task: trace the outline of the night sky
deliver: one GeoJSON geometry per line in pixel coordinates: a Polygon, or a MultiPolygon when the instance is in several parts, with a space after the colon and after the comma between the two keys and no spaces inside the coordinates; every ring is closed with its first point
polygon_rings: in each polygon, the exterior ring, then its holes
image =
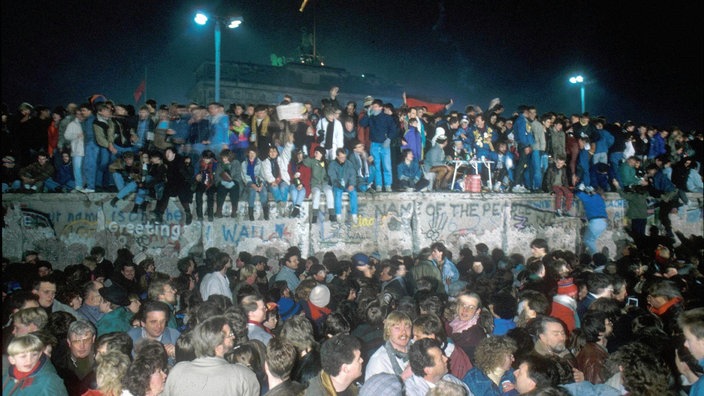
{"type": "Polygon", "coordinates": [[[223,15],[242,15],[245,23],[236,30],[222,29],[222,60],[269,64],[270,54],[295,58],[301,39],[301,27],[312,32],[315,18],[318,50],[329,66],[343,68],[355,74],[372,73],[401,84],[411,94],[456,100],[454,109],[461,110],[469,103],[485,108],[491,99],[499,96],[510,113],[520,104],[534,104],[539,112],[554,111],[570,114],[580,110],[579,87],[568,84],[568,77],[579,72],[587,78],[586,110],[595,115],[605,115],[609,121],[630,120],[664,126],[677,125],[686,130],[702,128],[704,117],[702,17],[697,2],[569,1],[414,1],[310,0],[303,13],[299,12],[301,0],[257,0],[199,3],[186,1],[3,1],[2,9],[2,101],[14,110],[22,101],[50,106],[82,101],[98,92],[118,102],[135,104],[132,93],[147,72],[147,95],[159,102],[187,101],[186,92],[194,85],[194,71],[202,61],[214,59],[212,25],[198,26],[192,21],[195,10],[201,8],[223,15]]]}

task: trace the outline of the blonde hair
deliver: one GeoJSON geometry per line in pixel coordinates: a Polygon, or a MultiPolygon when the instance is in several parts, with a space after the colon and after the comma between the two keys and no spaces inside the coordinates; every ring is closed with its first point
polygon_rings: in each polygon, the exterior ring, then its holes
{"type": "Polygon", "coordinates": [[[249,277],[256,274],[256,268],[255,266],[250,264],[245,264],[240,271],[239,278],[239,280],[244,281],[249,277]]]}
{"type": "Polygon", "coordinates": [[[40,338],[33,334],[29,334],[22,336],[13,338],[8,346],[7,351],[8,356],[15,356],[23,353],[30,352],[38,352],[40,353],[44,350],[45,346],[40,338]]]}
{"type": "Polygon", "coordinates": [[[398,311],[393,311],[388,315],[384,321],[384,340],[388,340],[390,332],[392,327],[398,324],[405,323],[412,327],[412,321],[410,317],[406,313],[398,311]]]}
{"type": "Polygon", "coordinates": [[[98,364],[96,371],[96,380],[98,385],[98,389],[106,396],[119,396],[122,392],[122,380],[131,362],[129,356],[119,351],[109,351],[104,354],[96,356],[96,360],[98,364]]]}
{"type": "Polygon", "coordinates": [[[38,329],[44,328],[48,322],[49,318],[47,313],[45,309],[40,307],[23,308],[12,314],[13,321],[26,325],[34,324],[38,329]]]}

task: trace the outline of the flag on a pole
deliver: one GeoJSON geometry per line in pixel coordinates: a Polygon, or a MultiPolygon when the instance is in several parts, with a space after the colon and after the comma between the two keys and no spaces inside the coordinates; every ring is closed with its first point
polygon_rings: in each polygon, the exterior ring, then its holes
{"type": "Polygon", "coordinates": [[[140,100],[146,90],[146,80],[142,80],[138,87],[135,90],[133,94],[134,95],[135,103],[139,103],[140,100]]]}
{"type": "Polygon", "coordinates": [[[413,96],[406,94],[406,102],[409,107],[420,107],[425,106],[428,112],[432,114],[438,113],[444,109],[447,102],[445,103],[439,103],[436,99],[436,101],[429,100],[425,98],[417,96],[413,96]]]}

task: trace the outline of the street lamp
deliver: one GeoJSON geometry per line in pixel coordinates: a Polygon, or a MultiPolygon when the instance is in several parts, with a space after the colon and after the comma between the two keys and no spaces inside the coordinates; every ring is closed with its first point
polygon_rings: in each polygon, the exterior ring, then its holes
{"type": "Polygon", "coordinates": [[[581,113],[585,113],[585,80],[583,76],[581,75],[576,75],[578,76],[573,76],[569,78],[569,82],[573,84],[580,84],[580,89],[581,109],[581,113]]]}
{"type": "MultiPolygon", "coordinates": [[[[220,102],[220,92],[221,56],[221,24],[225,24],[226,27],[230,29],[234,29],[240,26],[243,21],[242,17],[229,17],[211,16],[214,21],[214,36],[215,58],[214,102],[220,102]]],[[[210,18],[204,12],[198,11],[194,18],[195,23],[202,26],[206,24],[210,18]]]]}

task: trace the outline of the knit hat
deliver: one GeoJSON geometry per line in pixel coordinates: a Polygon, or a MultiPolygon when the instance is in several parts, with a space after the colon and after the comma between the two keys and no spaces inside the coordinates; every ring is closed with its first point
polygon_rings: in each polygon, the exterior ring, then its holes
{"type": "Polygon", "coordinates": [[[322,284],[319,284],[313,288],[310,293],[309,297],[309,301],[314,305],[319,308],[324,308],[329,304],[330,300],[330,291],[328,287],[322,284]]]}
{"type": "Polygon", "coordinates": [[[354,265],[357,266],[364,266],[369,264],[369,257],[366,255],[362,253],[358,253],[354,255],[353,255],[351,259],[354,265]]]}
{"type": "Polygon", "coordinates": [[[401,381],[399,376],[389,373],[378,373],[367,379],[359,391],[359,396],[376,396],[380,395],[399,396],[403,396],[403,384],[401,381]]]}
{"type": "Polygon", "coordinates": [[[573,283],[573,278],[569,277],[571,278],[562,279],[558,281],[557,294],[563,295],[567,295],[573,298],[576,298],[578,291],[577,286],[573,283]]]}
{"type": "Polygon", "coordinates": [[[371,106],[372,103],[374,99],[372,96],[366,96],[364,99],[364,107],[371,106]]]}

